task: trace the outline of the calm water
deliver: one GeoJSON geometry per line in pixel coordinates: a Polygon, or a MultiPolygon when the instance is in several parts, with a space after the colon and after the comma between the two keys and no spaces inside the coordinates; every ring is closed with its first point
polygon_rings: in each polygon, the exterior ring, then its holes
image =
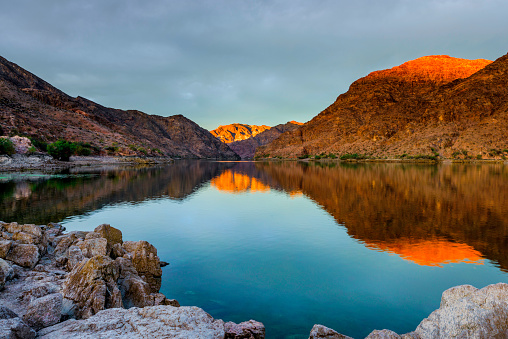
{"type": "Polygon", "coordinates": [[[200,162],[178,162],[168,167],[79,169],[56,175],[0,175],[0,220],[42,224],[51,221],[62,221],[69,230],[92,230],[101,223],[108,223],[122,230],[125,240],[147,240],[156,246],[161,259],[171,263],[163,269],[162,292],[184,305],[197,305],[215,317],[238,322],[255,319],[265,323],[268,338],[307,338],[313,324],[320,323],[350,336],[361,338],[373,330],[387,328],[403,333],[413,330],[423,318],[439,306],[441,292],[452,286],[468,283],[480,288],[492,283],[508,282],[508,166],[498,164],[486,165],[331,164],[200,162]]]}

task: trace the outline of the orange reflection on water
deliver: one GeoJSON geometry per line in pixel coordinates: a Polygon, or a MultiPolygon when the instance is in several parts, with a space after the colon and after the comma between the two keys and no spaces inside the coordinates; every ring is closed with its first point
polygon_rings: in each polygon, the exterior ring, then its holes
{"type": "Polygon", "coordinates": [[[216,177],[211,180],[211,185],[220,191],[231,193],[238,193],[247,191],[256,192],[268,192],[270,189],[270,187],[264,184],[257,179],[244,174],[239,173],[228,170],[223,172],[220,176],[216,177]]]}
{"type": "Polygon", "coordinates": [[[413,262],[419,265],[428,266],[435,266],[442,267],[443,264],[458,263],[466,263],[479,265],[483,265],[484,261],[481,253],[469,245],[447,241],[443,239],[421,240],[415,239],[402,238],[386,242],[373,243],[365,242],[366,246],[371,249],[384,251],[399,255],[403,259],[413,262]]]}

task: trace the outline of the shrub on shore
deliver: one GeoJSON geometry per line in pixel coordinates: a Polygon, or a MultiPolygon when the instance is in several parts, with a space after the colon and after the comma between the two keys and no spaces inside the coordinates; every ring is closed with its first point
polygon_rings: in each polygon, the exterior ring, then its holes
{"type": "Polygon", "coordinates": [[[15,149],[14,144],[10,139],[6,138],[0,138],[0,154],[5,155],[11,155],[15,153],[15,149]]]}
{"type": "Polygon", "coordinates": [[[48,154],[52,156],[55,159],[63,161],[69,161],[71,155],[73,155],[76,150],[77,146],[75,143],[62,140],[60,140],[50,144],[47,146],[47,150],[48,154]]]}

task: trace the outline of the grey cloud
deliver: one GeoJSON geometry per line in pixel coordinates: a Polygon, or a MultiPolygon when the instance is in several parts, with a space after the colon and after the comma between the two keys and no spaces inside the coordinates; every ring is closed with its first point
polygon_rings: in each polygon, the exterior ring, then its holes
{"type": "Polygon", "coordinates": [[[57,0],[20,0],[3,3],[0,15],[0,30],[8,33],[0,35],[0,54],[24,67],[70,94],[92,98],[107,106],[139,110],[160,115],[183,114],[209,130],[230,122],[241,122],[272,125],[292,120],[308,121],[327,106],[355,80],[374,70],[388,68],[418,57],[431,54],[448,54],[456,57],[493,59],[506,53],[506,40],[508,3],[499,0],[473,1],[419,1],[413,0],[361,1],[307,1],[299,0],[259,1],[235,0],[197,1],[155,0],[149,1],[91,0],[84,2],[57,0]]]}

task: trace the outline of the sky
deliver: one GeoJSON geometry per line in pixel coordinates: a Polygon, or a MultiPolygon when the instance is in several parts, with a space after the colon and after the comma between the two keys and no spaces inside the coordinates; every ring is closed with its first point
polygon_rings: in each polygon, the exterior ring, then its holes
{"type": "Polygon", "coordinates": [[[0,55],[28,70],[70,95],[85,97],[105,106],[124,109],[137,109],[146,113],[166,116],[181,114],[210,130],[224,124],[237,123],[274,125],[292,120],[306,122],[334,102],[338,95],[347,91],[351,83],[375,70],[390,68],[425,55],[443,54],[468,59],[482,58],[494,60],[508,52],[508,0],[358,0],[354,1],[332,0],[209,0],[0,0],[0,55]]]}

